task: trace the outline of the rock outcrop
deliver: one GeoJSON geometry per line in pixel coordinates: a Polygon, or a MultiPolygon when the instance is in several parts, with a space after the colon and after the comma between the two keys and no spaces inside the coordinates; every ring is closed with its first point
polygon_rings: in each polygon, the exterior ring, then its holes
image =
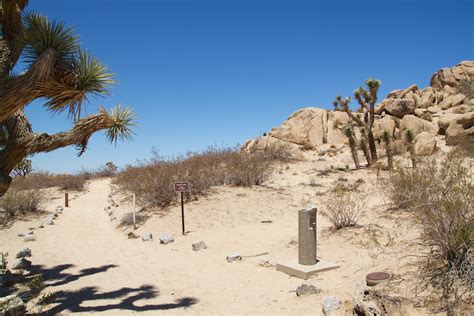
{"type": "MultiPolygon", "coordinates": [[[[436,135],[445,135],[447,144],[452,145],[460,142],[467,137],[473,137],[474,131],[474,61],[464,61],[451,68],[443,68],[432,75],[430,86],[420,90],[417,85],[412,85],[407,88],[392,91],[375,107],[376,119],[373,130],[375,140],[379,142],[385,130],[394,138],[403,138],[409,128],[417,139],[416,149],[420,155],[426,155],[432,153],[436,147],[436,135]]],[[[263,136],[248,141],[241,147],[245,150],[250,151],[264,150],[269,147],[288,146],[296,155],[299,150],[315,149],[324,144],[335,145],[347,143],[347,139],[340,128],[351,121],[345,112],[327,110],[315,107],[306,107],[295,112],[281,125],[274,128],[263,136]]]]}

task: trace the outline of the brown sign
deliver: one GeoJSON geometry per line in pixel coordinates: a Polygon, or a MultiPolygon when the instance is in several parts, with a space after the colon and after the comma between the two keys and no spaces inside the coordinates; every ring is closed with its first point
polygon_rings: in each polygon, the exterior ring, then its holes
{"type": "Polygon", "coordinates": [[[189,183],[187,182],[175,182],[174,184],[174,188],[175,192],[188,192],[189,190],[189,183]]]}

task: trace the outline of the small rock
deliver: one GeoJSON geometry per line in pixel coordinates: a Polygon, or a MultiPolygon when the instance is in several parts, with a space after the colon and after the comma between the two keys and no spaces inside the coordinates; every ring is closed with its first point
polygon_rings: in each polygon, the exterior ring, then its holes
{"type": "Polygon", "coordinates": [[[204,249],[208,248],[207,247],[205,243],[203,242],[205,241],[199,241],[199,242],[192,244],[192,250],[194,251],[198,251],[204,249]]]}
{"type": "Polygon", "coordinates": [[[242,260],[242,258],[240,254],[238,253],[234,253],[226,257],[227,262],[229,262],[230,263],[235,261],[242,260]]]}
{"type": "Polygon", "coordinates": [[[321,291],[313,285],[303,284],[296,289],[296,296],[311,295],[317,294],[321,291]]]}
{"type": "Polygon", "coordinates": [[[31,256],[31,249],[30,249],[27,247],[21,250],[16,254],[16,258],[32,257],[31,256]]]}
{"type": "Polygon", "coordinates": [[[116,220],[116,216],[112,216],[108,219],[110,219],[110,221],[112,221],[116,220]]]}
{"type": "Polygon", "coordinates": [[[0,314],[3,315],[24,315],[26,311],[26,307],[24,303],[20,297],[14,294],[3,297],[0,298],[0,314]]]}
{"type": "Polygon", "coordinates": [[[263,267],[272,267],[273,265],[268,259],[264,258],[260,260],[258,264],[259,265],[263,267]]]}
{"type": "Polygon", "coordinates": [[[57,206],[56,210],[62,212],[64,209],[62,206],[57,206]]]}
{"type": "Polygon", "coordinates": [[[30,267],[32,262],[24,258],[20,258],[15,261],[12,266],[12,269],[26,269],[30,267]]]}
{"type": "Polygon", "coordinates": [[[335,296],[328,296],[323,299],[323,313],[325,316],[329,316],[330,315],[334,312],[339,309],[341,305],[341,301],[335,296]]]}
{"type": "Polygon", "coordinates": [[[166,234],[165,235],[161,235],[159,239],[160,239],[160,243],[163,244],[167,244],[173,242],[174,242],[174,237],[172,235],[166,234]]]}
{"type": "Polygon", "coordinates": [[[140,237],[133,232],[129,232],[127,235],[127,238],[130,239],[136,239],[140,237]]]}
{"type": "Polygon", "coordinates": [[[26,242],[33,241],[37,240],[35,239],[37,238],[33,235],[28,235],[24,236],[24,239],[22,239],[26,242]]]}
{"type": "Polygon", "coordinates": [[[145,241],[151,241],[153,240],[153,236],[152,233],[146,233],[142,234],[142,240],[145,241]]]}
{"type": "Polygon", "coordinates": [[[35,234],[34,233],[33,231],[29,230],[29,231],[18,234],[19,237],[23,237],[31,235],[35,234]]]}

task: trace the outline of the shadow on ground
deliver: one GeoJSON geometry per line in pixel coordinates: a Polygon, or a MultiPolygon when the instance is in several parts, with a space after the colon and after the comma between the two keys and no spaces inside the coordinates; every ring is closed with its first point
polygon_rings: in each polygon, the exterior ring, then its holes
{"type": "Polygon", "coordinates": [[[100,292],[97,286],[86,287],[73,291],[54,291],[54,287],[64,285],[75,281],[81,278],[99,273],[104,273],[111,269],[119,266],[111,264],[98,267],[83,269],[76,274],[65,271],[75,266],[71,264],[63,264],[49,268],[39,265],[33,265],[30,269],[32,273],[42,273],[45,284],[48,288],[45,292],[49,290],[54,294],[55,298],[54,302],[48,306],[44,306],[37,314],[42,315],[53,315],[64,311],[77,312],[102,312],[112,310],[124,310],[140,312],[149,311],[169,310],[177,308],[184,308],[192,306],[198,302],[197,298],[188,297],[180,298],[171,303],[157,304],[148,304],[138,303],[139,301],[153,299],[159,297],[159,291],[152,285],[144,285],[135,288],[127,287],[112,291],[106,292],[100,292]],[[109,304],[102,302],[105,300],[114,300],[114,302],[109,304]]]}
{"type": "Polygon", "coordinates": [[[144,312],[145,311],[155,311],[189,307],[197,303],[197,299],[189,297],[181,298],[172,303],[136,305],[136,303],[141,300],[153,299],[159,296],[159,292],[152,285],[144,285],[137,288],[131,288],[125,287],[118,290],[106,292],[99,292],[97,287],[85,287],[76,291],[59,291],[54,293],[56,297],[55,306],[45,311],[44,310],[38,315],[53,315],[67,310],[71,312],[101,312],[113,310],[144,312]],[[103,300],[121,299],[116,303],[92,305],[94,301],[103,300]]]}

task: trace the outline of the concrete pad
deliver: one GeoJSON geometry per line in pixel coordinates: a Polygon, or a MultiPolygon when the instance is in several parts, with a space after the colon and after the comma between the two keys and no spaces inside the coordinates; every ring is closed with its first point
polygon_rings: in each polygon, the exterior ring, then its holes
{"type": "Polygon", "coordinates": [[[280,271],[298,278],[306,280],[311,276],[321,272],[334,269],[339,268],[339,266],[329,262],[320,260],[314,265],[303,265],[299,264],[297,259],[293,259],[282,263],[277,263],[276,267],[277,271],[280,271]]]}

